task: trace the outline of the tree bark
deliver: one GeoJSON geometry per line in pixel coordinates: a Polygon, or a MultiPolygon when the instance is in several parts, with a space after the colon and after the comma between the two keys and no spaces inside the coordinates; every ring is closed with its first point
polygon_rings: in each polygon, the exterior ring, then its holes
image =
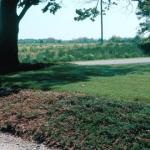
{"type": "Polygon", "coordinates": [[[19,64],[18,55],[18,40],[19,24],[17,12],[17,0],[0,0],[0,65],[2,66],[6,66],[15,65],[19,64]]]}

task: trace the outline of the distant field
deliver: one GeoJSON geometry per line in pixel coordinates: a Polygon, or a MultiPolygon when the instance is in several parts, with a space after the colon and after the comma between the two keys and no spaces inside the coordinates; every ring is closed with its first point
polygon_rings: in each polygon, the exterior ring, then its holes
{"type": "Polygon", "coordinates": [[[87,60],[93,60],[104,59],[117,58],[121,58],[140,57],[145,56],[144,52],[139,48],[138,48],[136,44],[130,43],[105,43],[104,45],[100,45],[95,43],[87,44],[42,44],[38,43],[40,44],[19,44],[19,57],[21,62],[27,63],[32,62],[30,63],[44,62],[42,63],[55,62],[64,62],[68,61],[87,60]]]}

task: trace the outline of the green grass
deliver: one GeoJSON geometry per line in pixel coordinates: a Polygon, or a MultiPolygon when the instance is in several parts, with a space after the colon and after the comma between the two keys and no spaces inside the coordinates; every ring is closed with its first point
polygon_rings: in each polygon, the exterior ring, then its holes
{"type": "Polygon", "coordinates": [[[87,82],[82,82],[66,85],[62,86],[64,87],[58,87],[58,89],[56,88],[58,91],[79,92],[84,93],[84,94],[89,95],[94,95],[103,97],[107,97],[108,99],[123,100],[145,101],[146,101],[150,102],[150,87],[149,82],[150,84],[150,78],[148,74],[146,75],[130,75],[123,77],[124,76],[116,77],[110,77],[112,78],[104,77],[93,77],[87,82]]]}
{"type": "Polygon", "coordinates": [[[47,90],[60,91],[64,91],[72,93],[82,93],[88,95],[92,95],[96,96],[107,97],[107,99],[122,100],[126,101],[126,100],[146,102],[150,102],[150,69],[149,64],[125,65],[101,66],[81,66],[66,64],[58,64],[41,70],[35,71],[23,72],[11,74],[10,75],[0,76],[1,83],[1,87],[6,87],[15,86],[19,87],[23,89],[34,89],[47,90]]]}
{"type": "Polygon", "coordinates": [[[114,58],[120,58],[139,57],[146,56],[143,51],[139,48],[137,46],[135,43],[105,43],[104,45],[92,44],[19,44],[19,55],[20,61],[25,63],[29,63],[46,62],[44,63],[51,62],[64,62],[68,61],[87,60],[107,59],[114,58]]]}

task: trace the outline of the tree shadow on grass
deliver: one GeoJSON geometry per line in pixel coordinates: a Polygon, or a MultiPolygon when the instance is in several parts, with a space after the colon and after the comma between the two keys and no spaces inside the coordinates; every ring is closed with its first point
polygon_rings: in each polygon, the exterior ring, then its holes
{"type": "Polygon", "coordinates": [[[149,65],[147,65],[143,67],[143,65],[113,66],[81,66],[69,64],[55,64],[57,65],[52,65],[46,68],[37,70],[29,71],[24,72],[24,71],[16,73],[12,73],[8,75],[1,75],[0,77],[0,81],[1,87],[13,87],[23,89],[34,89],[47,90],[51,89],[55,86],[60,86],[66,84],[82,81],[86,81],[90,79],[90,77],[97,77],[95,76],[104,77],[108,77],[125,75],[135,73],[141,73],[144,71],[150,71],[149,65]]]}
{"type": "Polygon", "coordinates": [[[51,63],[51,64],[36,63],[36,64],[25,63],[21,63],[17,65],[11,65],[11,64],[6,66],[4,65],[0,65],[0,75],[6,75],[4,74],[14,73],[22,71],[28,71],[37,70],[50,66],[55,65],[51,63]]]}

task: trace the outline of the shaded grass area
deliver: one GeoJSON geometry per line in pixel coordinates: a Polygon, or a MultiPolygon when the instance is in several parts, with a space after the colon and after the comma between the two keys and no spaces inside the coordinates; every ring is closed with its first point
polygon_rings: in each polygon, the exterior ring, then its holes
{"type": "Polygon", "coordinates": [[[49,64],[51,63],[47,64],[39,63],[34,64],[28,63],[20,63],[16,65],[12,65],[10,64],[6,66],[4,65],[0,65],[0,75],[5,75],[6,74],[18,72],[25,71],[33,71],[45,68],[49,66],[53,65],[53,63],[49,64]]]}
{"type": "Polygon", "coordinates": [[[150,149],[150,106],[145,104],[138,103],[132,102],[110,101],[97,97],[86,96],[76,95],[70,95],[65,93],[49,92],[36,91],[36,92],[31,91],[22,91],[17,94],[12,95],[7,97],[0,97],[0,131],[10,132],[28,139],[32,139],[40,143],[43,142],[48,146],[63,149],[88,149],[86,150],[95,149],[114,149],[112,150],[122,149],[126,150],[129,149],[133,150],[150,149]]]}
{"type": "Polygon", "coordinates": [[[47,68],[39,70],[33,71],[13,73],[12,74],[0,76],[0,83],[1,87],[14,87],[24,89],[36,89],[45,90],[64,91],[72,93],[84,93],[88,95],[93,95],[105,97],[112,99],[119,100],[124,100],[141,101],[150,102],[150,69],[149,64],[125,65],[101,66],[80,66],[68,64],[57,64],[47,68]]]}
{"type": "Polygon", "coordinates": [[[24,63],[37,63],[42,62],[46,63],[53,62],[58,62],[84,60],[94,60],[103,59],[116,58],[120,58],[139,57],[146,56],[142,50],[134,43],[123,43],[119,42],[121,43],[105,43],[104,45],[94,44],[20,44],[19,47],[19,53],[20,61],[24,63]]]}

